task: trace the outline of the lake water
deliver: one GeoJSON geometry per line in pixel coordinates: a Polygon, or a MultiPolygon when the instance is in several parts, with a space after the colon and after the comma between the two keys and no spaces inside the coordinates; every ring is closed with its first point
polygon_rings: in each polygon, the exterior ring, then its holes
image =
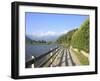
{"type": "Polygon", "coordinates": [[[26,56],[25,54],[25,59],[27,62],[30,58],[31,60],[32,55],[33,56],[37,57],[48,52],[49,51],[51,50],[49,49],[53,49],[57,47],[59,45],[32,45],[26,44],[25,48],[25,52],[26,56]]]}

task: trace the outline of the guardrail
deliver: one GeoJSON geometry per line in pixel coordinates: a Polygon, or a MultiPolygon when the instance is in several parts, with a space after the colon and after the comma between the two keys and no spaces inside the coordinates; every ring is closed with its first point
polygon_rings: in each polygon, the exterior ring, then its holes
{"type": "Polygon", "coordinates": [[[57,52],[60,50],[60,47],[57,47],[53,49],[49,49],[51,50],[47,52],[48,53],[43,54],[38,57],[36,57],[32,56],[32,60],[31,58],[30,60],[26,62],[26,68],[31,67],[47,67],[52,65],[52,63],[56,57],[57,56],[57,52]]]}

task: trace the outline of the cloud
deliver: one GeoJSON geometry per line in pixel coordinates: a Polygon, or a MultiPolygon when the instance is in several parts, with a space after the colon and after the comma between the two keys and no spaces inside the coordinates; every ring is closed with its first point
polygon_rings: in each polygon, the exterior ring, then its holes
{"type": "Polygon", "coordinates": [[[57,33],[52,31],[47,31],[49,32],[44,32],[42,35],[46,36],[51,35],[52,36],[57,35],[57,33]]]}
{"type": "Polygon", "coordinates": [[[42,32],[33,32],[33,36],[41,37],[48,36],[58,36],[66,33],[69,32],[65,30],[62,32],[56,32],[52,31],[42,32]]]}
{"type": "Polygon", "coordinates": [[[58,33],[52,31],[48,31],[46,32],[35,32],[34,31],[33,36],[43,37],[41,36],[54,36],[58,33]]]}
{"type": "Polygon", "coordinates": [[[61,34],[65,34],[69,31],[65,30],[62,32],[61,33],[61,34]]]}

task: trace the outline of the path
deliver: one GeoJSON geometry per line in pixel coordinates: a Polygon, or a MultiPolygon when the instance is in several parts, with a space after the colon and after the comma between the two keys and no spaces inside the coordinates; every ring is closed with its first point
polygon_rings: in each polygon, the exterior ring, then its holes
{"type": "Polygon", "coordinates": [[[72,50],[70,53],[70,50],[65,48],[63,48],[58,52],[58,56],[57,56],[52,64],[52,67],[63,66],[71,66],[80,65],[80,63],[78,59],[74,53],[73,55],[72,50]]]}

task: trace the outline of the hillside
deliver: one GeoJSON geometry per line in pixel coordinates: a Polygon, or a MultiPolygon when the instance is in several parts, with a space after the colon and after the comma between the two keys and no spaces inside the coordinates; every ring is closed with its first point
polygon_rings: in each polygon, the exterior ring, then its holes
{"type": "Polygon", "coordinates": [[[73,48],[76,48],[80,50],[85,50],[83,51],[89,52],[89,19],[87,19],[81,26],[73,35],[72,37],[71,44],[73,48]]]}
{"type": "Polygon", "coordinates": [[[57,43],[65,45],[68,47],[73,46],[71,47],[76,48],[80,50],[84,50],[85,52],[89,52],[89,19],[88,19],[84,22],[83,23],[80,27],[79,29],[74,29],[63,35],[58,38],[57,43]]]}
{"type": "Polygon", "coordinates": [[[33,41],[27,36],[25,36],[25,42],[28,43],[32,43],[33,41]]]}
{"type": "Polygon", "coordinates": [[[44,40],[37,40],[39,41],[35,40],[32,39],[27,36],[25,36],[25,40],[26,44],[42,44],[47,42],[44,40]]]}
{"type": "Polygon", "coordinates": [[[73,35],[76,30],[77,32],[77,29],[73,29],[75,30],[72,30],[67,33],[63,35],[58,38],[57,43],[67,45],[65,46],[69,47],[71,43],[72,35],[73,35]]]}

